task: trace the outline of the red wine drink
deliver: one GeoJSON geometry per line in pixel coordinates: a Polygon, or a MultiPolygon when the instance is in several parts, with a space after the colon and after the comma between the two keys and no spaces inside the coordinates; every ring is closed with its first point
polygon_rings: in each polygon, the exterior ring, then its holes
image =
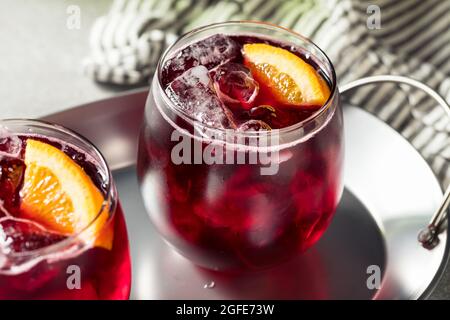
{"type": "Polygon", "coordinates": [[[234,22],[214,25],[195,30],[179,39],[162,57],[152,83],[139,143],[138,172],[143,198],[152,221],[165,239],[180,253],[200,266],[216,270],[260,269],[274,265],[304,251],[316,243],[330,223],[342,193],[343,137],[343,121],[333,66],[324,53],[310,41],[286,29],[262,23],[234,22]]]}
{"type": "Polygon", "coordinates": [[[67,129],[46,123],[32,120],[6,120],[0,122],[0,299],[128,299],[131,285],[131,267],[128,241],[125,223],[112,176],[102,156],[89,142],[67,129]]]}

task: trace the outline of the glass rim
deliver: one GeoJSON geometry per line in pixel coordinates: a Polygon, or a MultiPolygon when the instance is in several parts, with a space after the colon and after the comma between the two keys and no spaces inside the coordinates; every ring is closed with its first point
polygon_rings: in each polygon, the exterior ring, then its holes
{"type": "MultiPolygon", "coordinates": [[[[67,248],[74,244],[82,238],[96,222],[103,213],[104,209],[109,205],[109,216],[104,225],[109,224],[112,218],[111,212],[116,211],[117,201],[117,195],[111,172],[105,158],[95,145],[89,140],[75,131],[60,125],[37,119],[15,118],[0,119],[0,127],[6,127],[8,130],[8,124],[27,126],[33,126],[42,129],[53,130],[73,137],[84,145],[91,148],[95,154],[94,157],[101,169],[104,169],[106,178],[105,183],[106,194],[104,194],[104,199],[99,211],[89,223],[79,231],[66,237],[65,239],[50,245],[40,248],[28,251],[9,253],[6,257],[19,258],[34,256],[44,257],[48,255],[56,253],[63,249],[67,248]]],[[[88,152],[85,148],[86,147],[75,145],[88,155],[92,154],[92,152],[88,152]]],[[[0,219],[12,217],[6,216],[0,219]]],[[[40,135],[46,137],[45,133],[40,135]]],[[[52,141],[52,136],[48,138],[52,141]]],[[[21,219],[13,216],[12,218],[21,219]]],[[[37,223],[38,227],[41,224],[37,223]]],[[[0,272],[2,270],[0,265],[0,272]]]]}
{"type": "MultiPolygon", "coordinates": [[[[229,21],[210,24],[196,28],[182,35],[165,50],[158,62],[155,74],[157,81],[154,81],[157,85],[165,104],[170,105],[170,110],[174,112],[185,120],[192,124],[201,128],[205,128],[210,132],[221,134],[230,129],[217,128],[201,122],[180,110],[179,110],[163,88],[162,77],[161,77],[164,64],[171,54],[174,47],[185,39],[194,35],[211,29],[230,26],[237,26],[241,25],[248,26],[260,27],[272,30],[286,33],[310,45],[320,53],[323,57],[330,70],[330,80],[331,82],[330,95],[325,103],[317,110],[305,119],[290,126],[281,128],[275,130],[281,135],[290,133],[299,129],[303,128],[318,118],[322,116],[331,108],[336,97],[338,95],[337,78],[334,67],[330,59],[323,50],[308,38],[290,29],[266,22],[249,20],[242,20],[238,21],[229,21]]],[[[273,130],[253,131],[239,131],[232,129],[236,135],[248,138],[270,135],[273,130]]]]}

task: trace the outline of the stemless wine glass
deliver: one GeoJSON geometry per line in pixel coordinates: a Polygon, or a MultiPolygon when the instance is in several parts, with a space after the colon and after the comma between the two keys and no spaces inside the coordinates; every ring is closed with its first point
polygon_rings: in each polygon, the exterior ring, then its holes
{"type": "MultiPolygon", "coordinates": [[[[131,284],[131,269],[128,238],[123,214],[112,175],[103,156],[90,142],[73,132],[60,126],[34,120],[0,120],[0,161],[2,173],[0,177],[0,195],[2,199],[2,206],[0,212],[0,299],[129,299],[131,284]],[[25,146],[30,143],[30,139],[50,145],[62,151],[74,161],[87,175],[103,197],[100,201],[101,208],[92,221],[88,221],[81,231],[71,235],[60,235],[50,231],[43,225],[22,217],[20,209],[14,211],[14,205],[7,211],[5,201],[22,194],[11,190],[11,183],[19,185],[21,179],[14,179],[23,175],[24,158],[25,146]]],[[[41,187],[42,194],[36,191],[32,196],[38,199],[34,202],[38,207],[47,204],[56,193],[41,187]]],[[[50,177],[50,173],[39,177],[43,187],[50,177]]],[[[79,197],[71,201],[83,201],[84,194],[78,194],[79,197]]],[[[56,215],[56,207],[51,213],[56,215]]]]}
{"type": "Polygon", "coordinates": [[[214,270],[255,269],[268,267],[310,247],[318,240],[330,223],[342,193],[343,137],[343,121],[334,68],[326,55],[311,41],[287,29],[260,22],[227,22],[199,28],[181,37],[162,57],[153,80],[145,111],[145,121],[140,137],[138,160],[138,175],[145,204],[153,223],[166,240],[180,253],[198,265],[214,270]],[[179,54],[180,50],[199,40],[217,34],[249,37],[246,39],[271,39],[300,49],[328,81],[331,93],[325,105],[305,119],[293,125],[270,131],[252,131],[226,130],[200,122],[174,104],[165,92],[163,67],[169,59],[179,54]],[[237,159],[261,159],[254,162],[221,161],[212,163],[203,157],[211,151],[211,145],[221,146],[213,152],[222,151],[223,155],[230,153],[237,159]],[[182,161],[173,158],[180,148],[180,142],[190,147],[185,147],[182,161]],[[271,142],[267,144],[251,144],[252,139],[271,142]],[[263,171],[269,167],[276,169],[272,174],[263,171]]]}

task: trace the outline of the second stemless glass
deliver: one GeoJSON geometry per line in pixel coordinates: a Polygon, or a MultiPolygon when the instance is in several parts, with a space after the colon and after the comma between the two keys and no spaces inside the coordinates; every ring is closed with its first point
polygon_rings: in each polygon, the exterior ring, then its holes
{"type": "Polygon", "coordinates": [[[138,172],[143,198],[152,220],[163,237],[182,254],[197,264],[214,270],[260,268],[270,266],[308,248],[318,240],[329,224],[342,194],[343,136],[343,122],[335,73],[331,62],[321,50],[309,40],[289,30],[260,22],[229,22],[209,26],[195,30],[182,37],[162,57],[151,87],[151,91],[147,101],[145,123],[140,136],[138,163],[138,172]],[[269,37],[285,43],[289,43],[304,50],[330,81],[331,95],[326,104],[306,120],[279,130],[252,132],[232,132],[231,140],[221,140],[225,133],[215,128],[209,128],[179,111],[165,94],[161,82],[161,69],[168,58],[185,46],[214,34],[235,35],[248,35],[256,38],[269,37]],[[268,164],[240,164],[174,163],[171,152],[181,139],[190,143],[192,152],[203,153],[210,144],[221,144],[225,151],[230,150],[236,155],[242,153],[249,159],[253,153],[268,154],[273,151],[279,155],[270,163],[278,168],[275,175],[263,175],[261,169],[268,164]],[[278,142],[267,147],[251,147],[234,142],[276,134],[278,142]],[[203,132],[218,132],[213,139],[203,137],[200,149],[195,149],[196,137],[192,134],[199,130],[203,132]],[[175,131],[180,139],[172,139],[175,131]]]}
{"type": "MultiPolygon", "coordinates": [[[[131,283],[131,268],[129,248],[126,226],[113,178],[104,158],[94,146],[82,137],[63,127],[35,120],[5,120],[0,122],[0,127],[5,128],[11,133],[23,137],[32,138],[36,136],[60,146],[68,145],[77,148],[83,152],[81,159],[91,159],[88,170],[104,191],[104,201],[101,210],[93,221],[79,233],[68,237],[61,241],[35,250],[11,253],[3,258],[0,250],[0,300],[9,299],[87,299],[91,300],[102,299],[129,299],[131,283]],[[113,237],[111,248],[98,247],[92,242],[106,235],[110,236],[112,231],[113,237]],[[105,214],[109,215],[100,229],[95,228],[96,221],[105,214]]],[[[7,216],[0,217],[0,219],[12,219],[7,216]]],[[[76,158],[76,154],[69,155],[76,158]]],[[[0,236],[2,231],[0,227],[0,236]]]]}

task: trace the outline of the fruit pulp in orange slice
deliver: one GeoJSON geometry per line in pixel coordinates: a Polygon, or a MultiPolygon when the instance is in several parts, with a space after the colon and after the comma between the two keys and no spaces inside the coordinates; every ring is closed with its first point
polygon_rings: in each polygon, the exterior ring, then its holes
{"type": "Polygon", "coordinates": [[[253,76],[258,82],[262,90],[269,93],[280,104],[306,107],[311,106],[315,107],[324,105],[330,96],[330,89],[326,82],[315,68],[293,53],[285,49],[267,44],[263,43],[254,43],[243,45],[244,64],[250,69],[253,76]]]}

